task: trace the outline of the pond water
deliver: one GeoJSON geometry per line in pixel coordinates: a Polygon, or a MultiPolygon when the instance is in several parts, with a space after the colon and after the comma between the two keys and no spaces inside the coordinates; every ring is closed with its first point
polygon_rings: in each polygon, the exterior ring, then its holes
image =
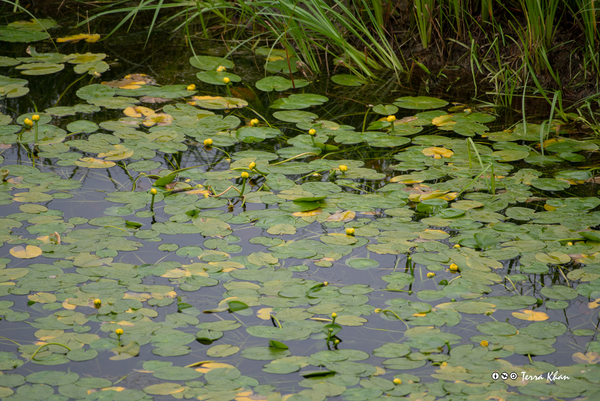
{"type": "Polygon", "coordinates": [[[0,99],[1,194],[0,303],[0,395],[7,400],[51,399],[134,400],[198,398],[204,400],[332,400],[419,399],[474,400],[597,399],[600,395],[598,308],[600,301],[600,217],[593,165],[597,160],[598,140],[540,114],[526,124],[473,100],[469,78],[448,70],[447,86],[390,75],[376,82],[363,82],[339,68],[331,76],[276,73],[287,68],[286,54],[266,48],[231,53],[220,43],[201,41],[192,49],[179,42],[157,42],[144,50],[142,33],[98,43],[34,43],[28,52],[26,43],[2,44],[0,87],[10,94],[0,99]]]}

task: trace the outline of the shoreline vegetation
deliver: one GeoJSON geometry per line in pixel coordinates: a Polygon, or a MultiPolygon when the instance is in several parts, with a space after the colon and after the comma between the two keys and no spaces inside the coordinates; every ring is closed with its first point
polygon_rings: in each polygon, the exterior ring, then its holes
{"type": "Polygon", "coordinates": [[[420,69],[434,80],[450,69],[463,68],[472,75],[475,87],[483,83],[491,85],[499,105],[510,106],[518,95],[536,93],[552,104],[552,92],[559,91],[560,99],[591,100],[596,98],[599,84],[600,62],[599,46],[600,32],[597,28],[598,6],[595,0],[541,0],[498,1],[434,0],[390,1],[377,0],[243,1],[198,1],[158,0],[86,2],[74,0],[34,2],[34,7],[44,8],[45,12],[66,13],[73,12],[81,17],[79,26],[86,26],[93,31],[100,18],[119,16],[119,21],[108,35],[126,31],[131,24],[142,19],[149,36],[158,29],[168,28],[189,38],[216,38],[252,48],[267,41],[275,49],[284,49],[298,58],[298,66],[312,72],[326,72],[342,66],[366,78],[373,78],[386,69],[391,69],[398,75],[420,69]]]}

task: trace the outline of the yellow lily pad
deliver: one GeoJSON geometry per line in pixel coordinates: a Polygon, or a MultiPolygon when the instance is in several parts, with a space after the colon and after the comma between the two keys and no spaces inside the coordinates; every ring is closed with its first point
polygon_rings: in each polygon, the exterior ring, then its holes
{"type": "Polygon", "coordinates": [[[106,158],[106,160],[121,160],[126,159],[130,157],[134,154],[134,151],[128,148],[123,145],[118,144],[112,146],[116,149],[108,152],[99,153],[98,156],[100,158],[106,158]]]}
{"type": "Polygon", "coordinates": [[[31,259],[40,256],[42,252],[41,248],[33,245],[27,245],[25,249],[23,246],[17,246],[10,249],[10,254],[15,257],[21,259],[31,259]]]}
{"type": "Polygon", "coordinates": [[[96,168],[108,168],[112,167],[116,165],[117,164],[111,161],[107,161],[90,157],[85,157],[75,161],[75,164],[81,167],[96,168]]]}
{"type": "Polygon", "coordinates": [[[155,111],[149,108],[142,106],[131,106],[133,107],[128,107],[124,110],[124,114],[129,117],[138,118],[142,117],[143,116],[147,117],[156,115],[155,111]]]}
{"type": "Polygon", "coordinates": [[[422,150],[422,153],[426,156],[432,156],[437,159],[440,159],[441,157],[450,158],[454,153],[454,152],[448,149],[437,147],[430,147],[422,150]]]}
{"type": "Polygon", "coordinates": [[[76,35],[72,35],[56,39],[58,40],[56,41],[60,43],[71,42],[75,43],[84,40],[89,43],[93,43],[97,42],[100,38],[100,34],[78,34],[76,35]]]}
{"type": "Polygon", "coordinates": [[[530,310],[524,310],[521,312],[514,312],[512,313],[513,317],[514,317],[521,320],[534,321],[544,321],[548,319],[549,319],[549,317],[546,313],[530,310]]]}
{"type": "Polygon", "coordinates": [[[573,354],[572,358],[576,363],[585,364],[597,364],[600,360],[600,354],[593,352],[589,352],[585,354],[581,353],[582,352],[578,352],[574,354],[573,354]]]}

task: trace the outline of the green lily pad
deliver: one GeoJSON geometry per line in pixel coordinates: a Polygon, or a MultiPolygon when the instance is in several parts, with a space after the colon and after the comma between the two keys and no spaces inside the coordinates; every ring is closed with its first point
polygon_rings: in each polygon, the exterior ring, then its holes
{"type": "Polygon", "coordinates": [[[415,97],[411,96],[407,96],[396,99],[395,105],[401,108],[409,109],[414,110],[426,110],[440,108],[446,106],[448,102],[440,99],[424,96],[419,96],[415,97]]]}
{"type": "Polygon", "coordinates": [[[262,91],[266,92],[270,92],[274,90],[279,91],[279,92],[294,88],[301,88],[310,85],[308,81],[301,79],[295,79],[293,83],[289,79],[277,76],[270,76],[257,81],[255,85],[256,88],[262,91]]]}
{"type": "Polygon", "coordinates": [[[196,74],[196,77],[201,81],[209,84],[216,85],[227,85],[223,82],[223,78],[228,78],[232,82],[241,82],[242,78],[235,74],[227,72],[207,71],[203,71],[196,74]]]}
{"type": "MultiPolygon", "coordinates": [[[[25,75],[46,75],[53,74],[60,71],[64,69],[64,64],[46,63],[32,63],[30,64],[24,64],[16,67],[16,69],[21,70],[21,73],[25,75]]],[[[2,37],[0,30],[0,38],[2,37]]]]}
{"type": "Polygon", "coordinates": [[[282,98],[278,99],[272,103],[269,107],[271,108],[283,110],[295,110],[307,108],[314,106],[320,105],[329,100],[327,97],[319,95],[311,94],[293,94],[286,98],[282,98]]]}
{"type": "Polygon", "coordinates": [[[364,85],[366,82],[365,80],[359,77],[353,75],[347,74],[338,74],[331,77],[331,80],[338,85],[355,87],[364,85]]]}
{"type": "Polygon", "coordinates": [[[49,38],[48,33],[26,29],[20,29],[3,26],[4,27],[0,27],[0,41],[10,42],[17,43],[28,43],[43,40],[49,38]]]}
{"type": "Polygon", "coordinates": [[[539,189],[549,191],[560,191],[568,189],[571,185],[567,182],[562,180],[553,179],[549,178],[536,178],[531,181],[531,185],[539,189]]]}
{"type": "Polygon", "coordinates": [[[209,56],[194,56],[189,59],[190,64],[195,67],[206,71],[213,70],[221,66],[230,69],[234,67],[234,63],[227,59],[217,57],[209,56]]]}
{"type": "Polygon", "coordinates": [[[288,122],[299,123],[306,122],[310,122],[318,117],[318,115],[309,112],[301,111],[280,111],[273,113],[273,117],[281,121],[288,122]]]}

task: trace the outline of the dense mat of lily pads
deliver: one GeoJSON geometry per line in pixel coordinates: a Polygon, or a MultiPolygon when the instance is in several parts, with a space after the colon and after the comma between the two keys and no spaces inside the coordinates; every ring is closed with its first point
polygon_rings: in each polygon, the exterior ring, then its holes
{"type": "MultiPolygon", "coordinates": [[[[266,116],[246,109],[249,103],[234,86],[241,81],[231,60],[199,55],[190,58],[200,82],[220,86],[223,96],[202,96],[194,84],[161,86],[150,76],[135,73],[117,81],[91,83],[76,90],[80,102],[16,116],[0,114],[1,171],[0,264],[0,308],[2,335],[0,395],[5,400],[148,400],[162,396],[208,400],[374,400],[378,399],[537,400],[541,397],[595,399],[600,393],[600,342],[597,337],[600,284],[600,198],[573,196],[593,177],[590,169],[578,169],[598,147],[597,140],[571,140],[559,125],[519,124],[494,133],[487,128],[495,116],[424,96],[406,96],[371,108],[362,128],[320,118],[330,99],[307,91],[308,80],[271,75],[254,84],[259,91],[282,91],[266,116]],[[355,149],[387,151],[394,161],[382,169],[364,164],[355,149]],[[493,372],[517,372],[518,379],[493,379],[493,372]],[[105,109],[116,111],[121,117],[98,120],[105,109]],[[78,203],[86,205],[73,217],[64,214],[78,203]],[[87,374],[99,362],[103,374],[87,374]],[[562,377],[546,381],[549,372],[562,377]],[[124,373],[115,365],[131,367],[124,373]]],[[[73,63],[76,73],[98,76],[108,69],[104,54],[37,53],[32,47],[27,58],[0,57],[0,62],[13,76],[0,76],[0,96],[26,96],[28,81],[13,74],[51,74],[73,63]]],[[[261,48],[269,73],[290,72],[286,53],[261,48]]],[[[365,85],[359,78],[341,74],[332,79],[339,85],[365,85]]],[[[0,27],[0,34],[23,35],[24,26],[0,27]]]]}

